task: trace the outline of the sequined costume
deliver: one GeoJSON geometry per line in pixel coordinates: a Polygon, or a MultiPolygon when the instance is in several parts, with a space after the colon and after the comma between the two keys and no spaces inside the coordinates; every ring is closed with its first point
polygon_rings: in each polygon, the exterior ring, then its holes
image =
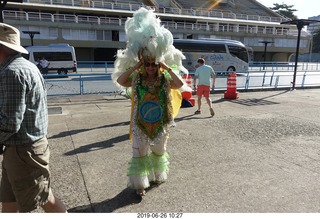
{"type": "Polygon", "coordinates": [[[169,169],[169,156],[166,150],[167,141],[169,132],[168,128],[173,121],[173,113],[170,84],[170,76],[167,72],[161,76],[153,89],[144,84],[143,76],[137,73],[133,76],[132,85],[133,90],[132,107],[131,124],[133,148],[133,156],[130,161],[128,170],[129,182],[129,187],[136,189],[143,189],[150,186],[149,181],[162,182],[166,180],[169,169]],[[151,113],[151,117],[141,113],[144,106],[150,104],[149,109],[145,112],[151,113]],[[150,147],[151,153],[147,152],[150,147]],[[161,114],[157,112],[161,110],[161,114]]]}
{"type": "MultiPolygon", "coordinates": [[[[181,79],[180,73],[189,74],[182,64],[182,61],[185,57],[180,50],[176,49],[173,45],[173,36],[171,32],[162,25],[160,20],[152,10],[141,7],[140,9],[133,13],[133,17],[128,18],[125,24],[126,40],[126,48],[117,50],[117,52],[112,79],[117,86],[124,88],[117,81],[119,77],[126,73],[131,72],[130,78],[131,84],[125,84],[128,96],[131,96],[132,106],[131,112],[130,135],[133,145],[133,155],[130,161],[127,175],[129,176],[129,186],[134,189],[139,190],[149,187],[151,181],[162,182],[166,180],[169,169],[169,156],[166,151],[167,141],[169,134],[169,128],[181,104],[181,96],[179,90],[170,89],[170,80],[172,80],[172,73],[177,77],[181,79]],[[148,84],[143,66],[139,69],[135,68],[141,60],[149,60],[156,64],[163,63],[170,68],[170,73],[161,68],[158,68],[158,76],[155,82],[148,84]]],[[[183,84],[180,91],[191,90],[186,84],[183,84]]]]}

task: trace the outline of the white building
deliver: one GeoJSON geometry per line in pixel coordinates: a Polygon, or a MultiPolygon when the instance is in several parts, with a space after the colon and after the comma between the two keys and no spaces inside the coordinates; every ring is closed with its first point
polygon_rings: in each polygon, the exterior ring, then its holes
{"type": "MultiPolygon", "coordinates": [[[[220,4],[212,4],[212,1],[203,0],[95,0],[23,0],[23,3],[17,3],[12,0],[6,3],[6,8],[2,11],[4,22],[17,27],[21,32],[21,45],[26,46],[30,45],[30,35],[22,32],[29,31],[40,32],[34,36],[34,45],[40,46],[60,43],[72,45],[75,49],[78,61],[113,61],[118,48],[125,48],[126,44],[124,25],[128,17],[132,17],[133,13],[141,7],[152,7],[164,26],[170,30],[175,38],[186,39],[215,38],[236,40],[241,42],[252,49],[255,62],[264,60],[265,47],[262,41],[274,42],[268,45],[266,56],[266,61],[287,61],[296,50],[298,31],[296,25],[280,24],[290,19],[273,11],[269,8],[254,0],[232,0],[216,1],[220,4]]],[[[300,53],[309,53],[312,35],[303,29],[301,33],[300,46],[300,53]]]]}
{"type": "Polygon", "coordinates": [[[320,15],[316,16],[310,17],[307,19],[312,20],[319,20],[319,22],[311,23],[307,28],[307,30],[311,33],[313,33],[315,30],[320,29],[320,15]]]}

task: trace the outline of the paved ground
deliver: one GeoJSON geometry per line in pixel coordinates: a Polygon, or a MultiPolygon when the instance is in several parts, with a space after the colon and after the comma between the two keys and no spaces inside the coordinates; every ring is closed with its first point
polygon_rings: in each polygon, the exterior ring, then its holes
{"type": "Polygon", "coordinates": [[[187,212],[191,213],[206,212],[212,213],[223,212],[249,213],[254,212],[320,212],[320,185],[319,181],[320,167],[320,89],[306,89],[308,90],[282,91],[268,91],[240,93],[238,100],[225,100],[222,93],[211,95],[216,113],[215,118],[210,118],[208,106],[204,103],[202,115],[194,115],[195,107],[181,109],[176,121],[177,126],[172,129],[168,145],[168,151],[171,157],[170,175],[168,181],[158,187],[151,188],[143,199],[137,197],[133,191],[127,188],[127,179],[126,175],[127,163],[131,156],[131,144],[128,140],[130,101],[120,96],[95,95],[60,97],[49,97],[49,139],[52,153],[51,164],[54,193],[65,202],[70,212],[187,212]]]}

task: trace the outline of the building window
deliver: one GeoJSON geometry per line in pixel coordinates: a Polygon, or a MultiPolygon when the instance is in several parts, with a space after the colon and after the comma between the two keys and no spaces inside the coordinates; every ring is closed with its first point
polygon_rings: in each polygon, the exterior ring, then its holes
{"type": "Polygon", "coordinates": [[[115,30],[112,30],[112,41],[119,41],[119,31],[115,30]]]}

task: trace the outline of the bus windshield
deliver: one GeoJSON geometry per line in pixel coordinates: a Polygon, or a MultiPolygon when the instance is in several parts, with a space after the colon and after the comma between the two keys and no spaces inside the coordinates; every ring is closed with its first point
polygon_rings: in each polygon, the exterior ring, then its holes
{"type": "Polygon", "coordinates": [[[237,57],[245,62],[249,62],[248,52],[247,52],[246,48],[241,47],[237,46],[232,46],[228,45],[229,52],[232,56],[237,57]]]}

